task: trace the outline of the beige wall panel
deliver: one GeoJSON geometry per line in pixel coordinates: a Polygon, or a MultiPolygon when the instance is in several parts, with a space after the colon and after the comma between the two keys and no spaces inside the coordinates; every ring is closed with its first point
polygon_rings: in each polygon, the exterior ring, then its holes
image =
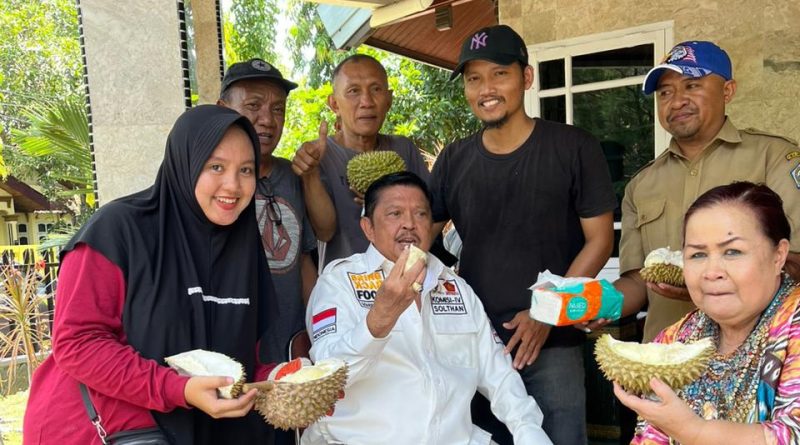
{"type": "Polygon", "coordinates": [[[137,191],[151,184],[163,156],[164,143],[169,129],[185,108],[179,26],[176,0],[138,0],[130,2],[121,2],[102,0],[81,0],[87,64],[90,88],[97,177],[101,203],[105,203],[117,197],[137,191]]]}
{"type": "Polygon", "coordinates": [[[655,0],[644,2],[637,0],[499,0],[500,22],[508,24],[518,31],[528,44],[544,43],[672,20],[674,24],[675,43],[691,39],[713,40],[730,54],[734,67],[734,76],[738,83],[737,95],[727,111],[739,127],[755,127],[800,139],[800,86],[800,12],[800,0],[721,0],[717,1],[677,0],[655,0]]]}
{"type": "Polygon", "coordinates": [[[173,122],[168,124],[148,125],[126,125],[106,126],[102,132],[95,134],[95,144],[99,147],[109,147],[113,149],[95,151],[98,174],[98,179],[103,178],[100,191],[104,203],[109,203],[111,191],[118,191],[117,197],[132,193],[143,189],[153,184],[159,167],[164,155],[167,137],[173,122]],[[132,140],[137,142],[132,145],[132,140]]]}

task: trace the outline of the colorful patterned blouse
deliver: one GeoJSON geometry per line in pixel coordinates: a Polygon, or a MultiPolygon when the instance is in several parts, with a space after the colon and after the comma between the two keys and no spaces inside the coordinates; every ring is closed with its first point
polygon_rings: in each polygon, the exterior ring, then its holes
{"type": "MultiPolygon", "coordinates": [[[[778,445],[800,443],[800,286],[793,285],[785,299],[778,305],[767,330],[767,343],[759,363],[759,380],[757,385],[751,385],[756,393],[746,419],[751,423],[760,422],[766,430],[769,438],[768,443],[778,445]]],[[[653,342],[666,343],[694,341],[697,336],[697,330],[701,319],[708,318],[696,309],[680,321],[661,332],[653,342]]],[[[640,418],[631,445],[667,445],[673,443],[662,431],[640,418]]],[[[682,390],[678,395],[692,405],[691,401],[682,390]]],[[[708,413],[697,413],[708,419],[708,413]]]]}

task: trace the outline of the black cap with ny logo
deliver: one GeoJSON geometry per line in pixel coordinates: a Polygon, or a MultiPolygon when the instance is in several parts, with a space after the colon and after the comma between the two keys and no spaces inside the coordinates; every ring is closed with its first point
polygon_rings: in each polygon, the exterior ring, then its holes
{"type": "Polygon", "coordinates": [[[506,25],[496,25],[490,27],[482,28],[471,35],[463,42],[458,64],[451,75],[450,80],[455,79],[463,70],[466,63],[473,60],[486,60],[503,65],[508,65],[519,60],[524,65],[528,65],[528,54],[524,41],[513,29],[506,25]]]}

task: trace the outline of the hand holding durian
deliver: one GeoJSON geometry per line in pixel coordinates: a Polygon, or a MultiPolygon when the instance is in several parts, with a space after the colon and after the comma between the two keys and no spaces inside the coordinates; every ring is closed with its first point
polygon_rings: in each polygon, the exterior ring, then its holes
{"type": "Polygon", "coordinates": [[[683,260],[681,251],[670,251],[669,248],[660,248],[654,250],[646,257],[643,268],[639,270],[640,275],[646,283],[647,288],[666,298],[683,301],[690,301],[689,293],[685,286],[683,276],[683,260]]]}
{"type": "Polygon", "coordinates": [[[197,349],[172,356],[165,359],[168,364],[182,374],[193,376],[227,376],[233,379],[233,384],[218,388],[219,397],[226,399],[234,399],[253,389],[257,390],[254,408],[271,424],[284,430],[307,427],[331,410],[343,389],[347,379],[347,363],[337,359],[322,360],[315,365],[306,365],[299,359],[279,365],[268,380],[249,384],[245,383],[245,374],[241,364],[223,354],[197,349]]]}
{"type": "Polygon", "coordinates": [[[646,282],[655,283],[664,283],[676,286],[684,286],[683,269],[683,256],[680,250],[670,252],[669,248],[659,248],[650,252],[645,259],[644,266],[639,273],[646,282]]]}

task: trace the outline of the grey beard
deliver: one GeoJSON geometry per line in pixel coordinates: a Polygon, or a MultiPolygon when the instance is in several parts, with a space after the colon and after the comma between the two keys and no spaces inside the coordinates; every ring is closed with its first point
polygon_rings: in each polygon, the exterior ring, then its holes
{"type": "Polygon", "coordinates": [[[486,129],[498,129],[502,127],[507,123],[508,119],[508,115],[504,115],[504,116],[496,120],[490,121],[482,121],[482,122],[486,129]]]}

